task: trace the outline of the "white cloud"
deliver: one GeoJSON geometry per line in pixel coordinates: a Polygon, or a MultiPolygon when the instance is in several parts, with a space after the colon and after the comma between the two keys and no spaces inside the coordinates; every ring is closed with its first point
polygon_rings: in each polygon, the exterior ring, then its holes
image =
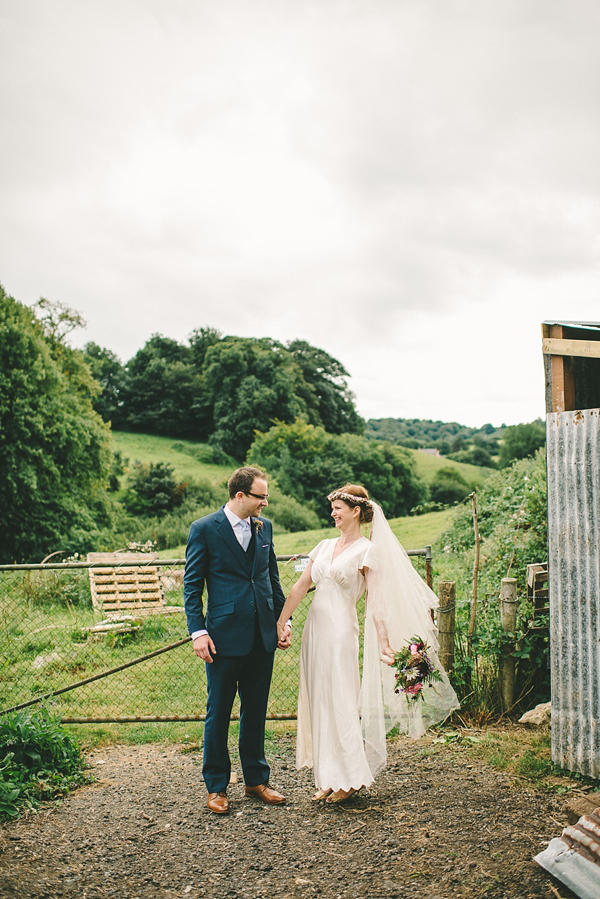
{"type": "Polygon", "coordinates": [[[599,8],[583,0],[443,0],[288,0],[193,0],[86,0],[1,0],[0,5],[0,108],[6,135],[0,147],[0,281],[24,303],[44,295],[76,307],[90,323],[80,342],[92,339],[129,359],[154,331],[184,340],[196,326],[211,325],[225,333],[307,339],[339,358],[348,367],[362,414],[451,419],[474,423],[528,420],[544,413],[539,324],[545,317],[597,319],[600,191],[597,34],[599,8]]]}

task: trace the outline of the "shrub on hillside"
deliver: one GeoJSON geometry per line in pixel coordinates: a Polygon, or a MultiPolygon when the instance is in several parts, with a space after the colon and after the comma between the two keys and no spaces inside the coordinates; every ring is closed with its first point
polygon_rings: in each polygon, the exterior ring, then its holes
{"type": "Polygon", "coordinates": [[[276,530],[280,532],[284,531],[293,532],[317,529],[321,526],[317,514],[305,504],[300,503],[292,497],[280,495],[269,499],[269,504],[263,513],[265,517],[272,521],[276,530]]]}
{"type": "Polygon", "coordinates": [[[136,460],[132,467],[133,471],[128,480],[127,488],[123,498],[123,505],[128,512],[135,515],[152,515],[160,517],[166,514],[182,503],[185,492],[185,485],[178,484],[174,476],[174,467],[163,462],[153,463],[142,463],[136,460]]]}
{"type": "Polygon", "coordinates": [[[466,497],[473,489],[462,474],[457,468],[450,466],[445,466],[436,472],[430,484],[430,494],[431,500],[435,503],[446,505],[457,503],[466,497]]]}

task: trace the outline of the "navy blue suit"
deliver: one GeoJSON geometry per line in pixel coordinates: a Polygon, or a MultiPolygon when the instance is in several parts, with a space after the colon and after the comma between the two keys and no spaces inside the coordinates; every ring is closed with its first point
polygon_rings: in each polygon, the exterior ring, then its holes
{"type": "Polygon", "coordinates": [[[217,650],[212,662],[206,665],[208,694],[205,726],[203,775],[208,793],[225,791],[231,777],[227,739],[231,709],[237,691],[240,696],[240,729],[239,742],[240,758],[246,785],[253,786],[269,782],[269,767],[264,756],[264,726],[277,638],[276,621],[286,600],[280,585],[272,537],[272,524],[266,519],[251,518],[252,538],[246,552],[242,549],[222,508],[216,512],[192,523],[188,537],[184,583],[184,598],[189,634],[206,628],[217,650]],[[201,598],[205,584],[207,589],[206,609],[201,598]]]}

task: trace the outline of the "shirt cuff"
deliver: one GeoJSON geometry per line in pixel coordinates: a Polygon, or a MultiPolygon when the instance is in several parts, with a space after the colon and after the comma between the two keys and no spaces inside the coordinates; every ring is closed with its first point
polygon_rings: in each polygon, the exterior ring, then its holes
{"type": "Polygon", "coordinates": [[[197,637],[201,636],[209,634],[207,633],[209,632],[205,629],[204,629],[192,632],[191,637],[193,642],[197,637]]]}

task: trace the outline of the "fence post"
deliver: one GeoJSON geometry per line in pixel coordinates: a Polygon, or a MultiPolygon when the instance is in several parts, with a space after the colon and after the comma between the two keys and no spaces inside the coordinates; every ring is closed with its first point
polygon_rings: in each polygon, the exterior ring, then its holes
{"type": "MultiPolygon", "coordinates": [[[[500,676],[501,694],[503,711],[508,711],[514,704],[516,666],[514,655],[514,646],[510,647],[506,646],[500,660],[500,676]]],[[[501,608],[501,621],[503,632],[514,634],[516,627],[517,597],[517,581],[513,578],[503,578],[501,582],[500,600],[501,608]]]]}
{"type": "Polygon", "coordinates": [[[446,672],[453,670],[454,660],[455,618],[455,581],[440,581],[438,585],[438,595],[440,603],[438,611],[439,659],[446,672]]]}

